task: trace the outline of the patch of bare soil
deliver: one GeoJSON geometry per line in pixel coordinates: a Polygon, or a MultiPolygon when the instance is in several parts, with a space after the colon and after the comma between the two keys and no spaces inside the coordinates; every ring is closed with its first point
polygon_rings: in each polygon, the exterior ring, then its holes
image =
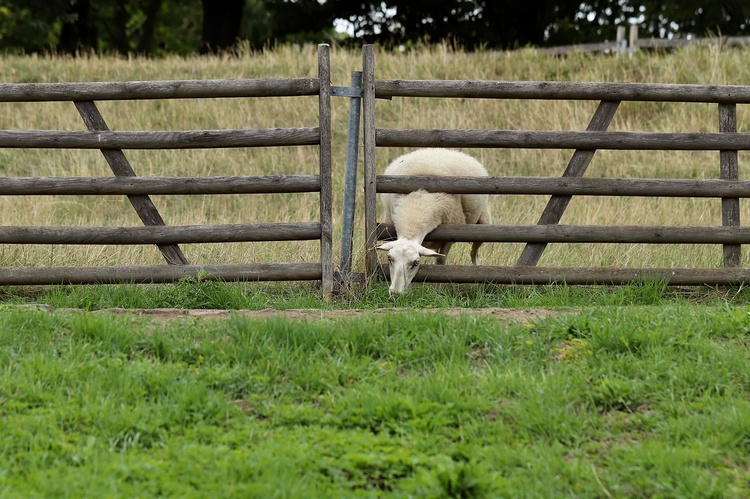
{"type": "Polygon", "coordinates": [[[369,315],[378,315],[412,311],[428,314],[441,314],[451,316],[457,316],[463,314],[492,317],[505,321],[531,322],[539,318],[558,313],[558,311],[549,309],[491,308],[442,308],[420,309],[382,308],[365,310],[357,309],[334,310],[306,309],[278,310],[274,309],[254,310],[191,310],[169,309],[110,309],[103,312],[132,314],[166,320],[170,319],[183,318],[219,319],[234,316],[256,318],[279,317],[287,319],[306,319],[311,320],[358,317],[369,315]]]}
{"type": "MultiPolygon", "coordinates": [[[[224,318],[235,316],[254,318],[271,318],[276,317],[289,319],[322,320],[336,318],[352,318],[410,311],[456,316],[462,315],[489,316],[503,321],[532,322],[540,318],[561,313],[557,310],[538,308],[531,309],[509,308],[486,308],[478,309],[458,308],[444,309],[440,308],[430,309],[413,309],[393,308],[371,309],[339,309],[335,310],[305,309],[278,310],[274,309],[252,310],[194,310],[172,309],[133,309],[114,308],[97,311],[101,313],[108,313],[125,314],[152,318],[156,320],[168,320],[184,318],[209,319],[224,318]]],[[[42,308],[52,311],[73,311],[76,309],[56,309],[44,305],[42,308]]]]}

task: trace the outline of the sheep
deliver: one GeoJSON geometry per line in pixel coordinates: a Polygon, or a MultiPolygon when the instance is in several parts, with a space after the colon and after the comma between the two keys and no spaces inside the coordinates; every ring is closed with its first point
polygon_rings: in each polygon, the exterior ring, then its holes
{"type": "MultiPolygon", "coordinates": [[[[397,240],[380,244],[376,249],[387,252],[391,279],[389,290],[390,296],[403,294],[417,273],[422,257],[436,257],[436,264],[444,264],[452,242],[433,242],[422,245],[425,236],[441,224],[491,224],[487,195],[478,195],[431,193],[424,190],[418,190],[407,194],[383,194],[386,222],[395,224],[397,240]]],[[[474,158],[459,151],[447,149],[420,149],[396,158],[385,170],[384,175],[485,176],[489,176],[483,165],[474,158]]],[[[474,242],[470,253],[472,264],[476,265],[478,250],[482,243],[474,242]]]]}

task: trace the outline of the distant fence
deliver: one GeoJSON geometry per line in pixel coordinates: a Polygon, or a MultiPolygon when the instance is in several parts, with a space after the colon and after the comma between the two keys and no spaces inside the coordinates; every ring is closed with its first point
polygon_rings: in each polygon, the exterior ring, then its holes
{"type": "Polygon", "coordinates": [[[427,236],[426,241],[449,241],[518,242],[526,244],[515,266],[422,266],[416,280],[436,282],[478,282],[532,284],[559,282],[571,284],[619,284],[654,279],[677,285],[717,285],[742,283],[750,280],[750,269],[741,268],[741,245],[750,243],[750,227],[740,227],[739,198],[750,198],[750,182],[738,180],[738,150],[750,150],[750,133],[737,133],[736,105],[750,103],[750,86],[717,86],[660,84],[473,81],[376,80],[373,46],[365,46],[363,54],[363,77],[366,267],[367,274],[387,274],[388,269],[380,267],[375,249],[378,240],[392,239],[395,235],[394,226],[377,222],[376,198],[378,193],[406,193],[420,188],[436,192],[491,194],[541,194],[551,196],[536,225],[441,225],[427,236]],[[600,101],[586,131],[395,129],[377,128],[374,99],[393,97],[572,100],[600,101]],[[376,173],[376,152],[382,147],[526,148],[575,150],[562,177],[492,177],[488,178],[383,176],[376,173]],[[713,197],[722,199],[722,227],[626,226],[567,226],[558,224],[573,195],[604,196],[713,197]],[[540,268],[536,266],[548,243],[686,243],[723,245],[723,268],[709,269],[685,268],[582,268],[566,267],[540,268]],[[628,150],[720,150],[718,165],[721,179],[660,179],[582,178],[597,149],[628,150]],[[607,132],[608,127],[622,101],[716,103],[720,126],[717,133],[607,132]]]}
{"type": "Polygon", "coordinates": [[[699,44],[713,44],[719,47],[750,45],[750,36],[721,36],[706,38],[639,38],[638,28],[635,24],[628,27],[618,26],[616,39],[611,41],[565,45],[561,46],[540,48],[540,52],[553,55],[561,55],[578,52],[632,53],[639,49],[670,49],[699,44]]]}
{"type": "Polygon", "coordinates": [[[333,280],[332,237],[330,62],[329,46],[318,46],[318,78],[270,78],[223,80],[0,84],[0,102],[32,102],[73,101],[89,131],[9,130],[0,131],[0,148],[71,148],[100,150],[116,177],[0,178],[0,196],[42,195],[126,195],[144,224],[140,227],[0,227],[0,244],[46,244],[157,245],[169,265],[86,267],[0,267],[0,285],[172,282],[188,276],[205,275],[206,279],[234,281],[293,280],[321,280],[323,293],[331,293],[333,280]],[[318,126],[305,128],[163,131],[110,131],[94,101],[111,100],[291,97],[318,95],[318,126]],[[319,173],[315,175],[285,175],[218,177],[137,177],[124,153],[123,149],[178,149],[259,147],[263,146],[317,146],[319,150],[319,173]],[[320,196],[320,215],[318,220],[296,223],[268,223],[194,226],[167,226],[148,195],[297,193],[318,192],[320,196]],[[316,263],[296,263],[191,265],[178,244],[219,242],[288,241],[294,240],[320,240],[320,261],[316,263]]]}

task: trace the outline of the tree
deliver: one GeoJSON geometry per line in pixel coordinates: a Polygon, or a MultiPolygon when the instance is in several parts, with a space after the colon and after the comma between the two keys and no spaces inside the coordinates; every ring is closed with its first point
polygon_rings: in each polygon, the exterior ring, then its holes
{"type": "Polygon", "coordinates": [[[750,2],[746,0],[642,0],[115,0],[0,0],[0,50],[20,52],[54,51],[74,54],[81,50],[122,53],[167,54],[215,53],[232,48],[239,39],[256,48],[276,43],[299,42],[320,42],[338,38],[333,28],[335,19],[347,20],[355,32],[349,44],[374,43],[389,46],[446,41],[467,49],[554,45],[614,39],[617,25],[637,24],[643,34],[659,37],[715,34],[730,35],[750,35],[750,2]]]}
{"type": "Polygon", "coordinates": [[[202,0],[203,10],[203,27],[200,53],[217,53],[233,47],[238,42],[245,0],[202,0]]]}
{"type": "Polygon", "coordinates": [[[97,44],[97,32],[90,19],[90,4],[89,0],[69,0],[67,7],[66,14],[63,21],[58,47],[58,51],[74,54],[80,50],[85,50],[91,48],[96,50],[97,44]]]}
{"type": "Polygon", "coordinates": [[[711,2],[707,2],[699,0],[676,0],[668,2],[661,0],[640,0],[640,13],[644,18],[639,23],[643,30],[655,37],[663,37],[670,34],[681,36],[690,35],[703,36],[708,33],[728,35],[750,35],[750,3],[745,0],[718,0],[711,2]]]}
{"type": "Polygon", "coordinates": [[[581,4],[580,0],[507,0],[503,1],[481,0],[396,0],[363,2],[356,0],[328,0],[338,17],[348,20],[354,28],[355,37],[366,42],[392,45],[406,43],[448,41],[463,48],[474,49],[481,46],[503,48],[544,43],[546,31],[560,18],[572,18],[581,4]]]}
{"type": "Polygon", "coordinates": [[[335,3],[330,1],[322,3],[317,0],[296,0],[292,2],[285,0],[263,0],[262,4],[267,13],[267,19],[269,30],[268,37],[264,40],[255,40],[255,46],[271,43],[306,42],[320,43],[330,40],[334,35],[335,3]]]}
{"type": "Polygon", "coordinates": [[[468,49],[480,47],[507,48],[528,45],[556,45],[614,39],[618,25],[638,24],[645,32],[657,37],[694,35],[703,36],[710,32],[728,35],[750,35],[750,3],[746,0],[718,0],[709,4],[703,0],[533,0],[388,0],[363,2],[359,0],[328,0],[337,16],[351,22],[356,39],[364,42],[394,45],[418,42],[448,41],[468,49]]]}

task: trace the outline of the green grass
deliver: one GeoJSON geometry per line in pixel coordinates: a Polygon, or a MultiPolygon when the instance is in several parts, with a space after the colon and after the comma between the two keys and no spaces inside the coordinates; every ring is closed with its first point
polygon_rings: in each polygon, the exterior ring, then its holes
{"type": "Polygon", "coordinates": [[[304,321],[241,318],[157,322],[135,317],[86,312],[48,312],[10,307],[0,310],[0,497],[131,497],[135,496],[226,497],[377,497],[605,497],[746,497],[749,492],[750,390],[750,309],[726,305],[700,306],[684,303],[654,307],[595,307],[527,323],[508,323],[468,314],[455,317],[414,312],[366,315],[355,319],[304,321]]]}
{"type": "Polygon", "coordinates": [[[413,284],[406,295],[394,297],[388,295],[387,283],[355,284],[339,289],[330,301],[321,295],[318,283],[226,283],[198,278],[184,278],[174,284],[142,285],[133,284],[111,285],[17,287],[0,287],[0,304],[17,305],[41,304],[57,308],[71,308],[87,310],[101,310],[114,308],[137,309],[174,308],[187,310],[194,309],[246,310],[335,309],[415,309],[466,308],[470,309],[491,308],[542,308],[567,309],[581,307],[604,306],[692,304],[714,305],[719,304],[743,305],[750,302],[750,290],[744,286],[724,288],[692,287],[670,287],[659,281],[651,281],[619,286],[514,285],[470,284],[413,284]]]}
{"type": "Polygon", "coordinates": [[[0,303],[13,304],[43,304],[58,308],[74,308],[88,310],[99,310],[113,308],[138,309],[170,308],[187,309],[259,310],[318,309],[443,308],[484,308],[491,307],[514,308],[566,308],[586,306],[633,305],[651,305],[687,302],[694,303],[747,303],[750,298],[745,288],[729,288],[722,291],[706,288],[671,288],[660,282],[646,282],[624,286],[500,285],[414,284],[407,295],[389,297],[386,283],[376,283],[366,287],[360,285],[346,289],[329,301],[322,296],[316,283],[228,283],[191,278],[185,278],[174,284],[152,285],[107,285],[27,287],[0,287],[0,303]]]}

